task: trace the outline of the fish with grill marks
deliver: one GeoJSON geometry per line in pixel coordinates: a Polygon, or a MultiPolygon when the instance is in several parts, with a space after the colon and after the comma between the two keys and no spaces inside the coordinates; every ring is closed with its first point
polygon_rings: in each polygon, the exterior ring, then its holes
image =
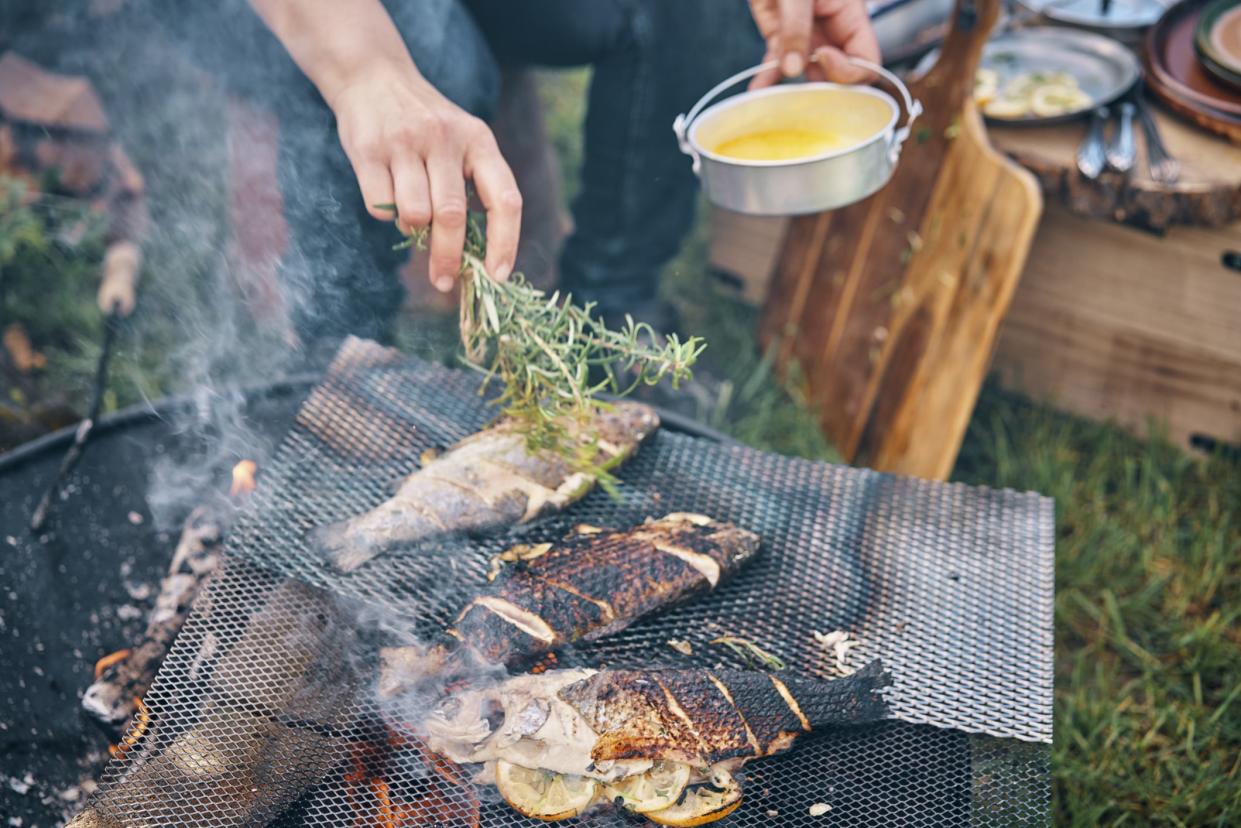
{"type": "Polygon", "coordinates": [[[430,647],[391,647],[381,652],[381,694],[394,695],[425,675],[444,675],[471,664],[516,666],[552,650],[580,640],[593,640],[619,631],[644,616],[717,587],[753,557],[761,542],[757,534],[700,514],[673,513],[627,530],[609,531],[580,526],[560,542],[510,550],[506,557],[515,558],[485,591],[470,601],[443,637],[430,647]]]}
{"type": "Polygon", "coordinates": [[[512,678],[491,688],[458,694],[443,700],[423,721],[430,748],[456,762],[484,764],[477,781],[496,783],[509,803],[520,810],[522,790],[511,784],[515,768],[558,777],[564,790],[586,792],[576,803],[574,813],[615,801],[618,793],[644,790],[631,782],[656,772],[663,786],[675,786],[664,802],[648,793],[645,802],[653,807],[644,815],[661,824],[674,824],[696,805],[717,819],[740,802],[740,783],[731,775],[746,762],[787,751],[800,736],[822,729],[875,722],[888,716],[888,704],[880,691],[892,681],[877,659],[849,676],[829,681],[782,676],[767,672],[725,669],[643,670],[561,670],[512,678]],[[686,804],[686,797],[698,787],[700,802],[686,804]]]}
{"type": "MultiPolygon", "coordinates": [[[[310,537],[340,572],[352,571],[396,547],[412,545],[443,534],[480,532],[527,522],[553,510],[561,509],[584,496],[596,482],[595,476],[575,469],[565,457],[550,449],[532,451],[516,423],[505,421],[468,437],[405,478],[392,498],[367,513],[314,530],[310,537]]],[[[633,402],[621,402],[598,409],[588,422],[573,429],[573,438],[591,443],[594,449],[593,464],[606,471],[626,461],[659,425],[658,415],[648,406],[633,402]]]]}

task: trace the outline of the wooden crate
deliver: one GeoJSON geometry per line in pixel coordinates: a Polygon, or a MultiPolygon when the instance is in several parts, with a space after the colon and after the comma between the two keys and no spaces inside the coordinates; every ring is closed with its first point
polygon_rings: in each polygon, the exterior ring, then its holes
{"type": "MultiPolygon", "coordinates": [[[[1171,438],[1187,448],[1196,434],[1218,442],[1241,444],[1241,272],[1227,268],[1221,260],[1226,250],[1241,251],[1241,223],[1213,229],[1173,228],[1162,236],[1073,214],[1058,204],[1049,202],[999,338],[993,366],[1005,386],[1072,413],[1099,420],[1112,420],[1142,436],[1153,422],[1162,423],[1171,438]]],[[[736,277],[747,300],[762,304],[788,220],[751,217],[716,211],[712,216],[711,266],[736,277]]]]}
{"type": "Polygon", "coordinates": [[[993,364],[1005,385],[1091,419],[1110,419],[1139,434],[1145,434],[1152,420],[1164,422],[1172,439],[1187,446],[1195,435],[1226,443],[1241,443],[1241,274],[1222,263],[1226,250],[1241,250],[1241,223],[1214,229],[1174,228],[1162,237],[1108,222],[1084,219],[1057,205],[1047,210],[1000,336],[993,364]]]}

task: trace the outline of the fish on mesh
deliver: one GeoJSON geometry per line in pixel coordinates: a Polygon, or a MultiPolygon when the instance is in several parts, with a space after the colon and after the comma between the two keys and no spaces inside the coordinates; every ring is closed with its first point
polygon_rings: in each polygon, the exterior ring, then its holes
{"type": "Polygon", "coordinates": [[[425,676],[442,676],[470,666],[493,665],[518,666],[548,652],[580,640],[594,640],[619,631],[646,615],[712,590],[739,570],[757,553],[760,541],[758,534],[700,514],[672,513],[627,530],[609,531],[581,525],[560,542],[514,548],[503,556],[516,561],[503,569],[488,588],[468,602],[450,629],[430,647],[414,645],[382,649],[380,689],[384,696],[395,695],[425,676]]]}
{"type": "MultiPolygon", "coordinates": [[[[595,485],[595,475],[582,471],[562,453],[549,449],[532,449],[517,423],[504,421],[461,441],[408,476],[390,499],[368,512],[312,531],[311,540],[338,571],[348,572],[393,549],[451,533],[484,531],[526,522],[577,501],[595,485]]],[[[636,402],[622,402],[599,408],[587,423],[575,427],[569,438],[587,442],[591,464],[606,471],[626,461],[659,425],[659,417],[651,407],[636,402]]]]}
{"type": "Polygon", "coordinates": [[[740,803],[740,782],[732,775],[747,762],[788,751],[798,738],[818,730],[876,722],[889,716],[883,690],[892,680],[877,659],[848,677],[831,680],[783,677],[767,672],[727,669],[623,670],[568,669],[515,677],[490,688],[455,694],[443,700],[422,722],[431,749],[458,763],[484,765],[476,781],[496,784],[508,802],[523,813],[545,819],[559,819],[618,802],[660,824],[700,824],[724,816],[740,803]],[[553,813],[537,811],[542,800],[527,801],[523,794],[539,784],[571,805],[553,813]],[[641,784],[656,773],[662,788],[641,784]]]}

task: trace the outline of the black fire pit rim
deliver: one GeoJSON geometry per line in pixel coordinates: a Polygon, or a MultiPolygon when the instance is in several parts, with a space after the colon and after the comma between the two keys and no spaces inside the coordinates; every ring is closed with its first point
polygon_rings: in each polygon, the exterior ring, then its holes
{"type": "MultiPolygon", "coordinates": [[[[181,394],[135,404],[100,417],[94,428],[96,436],[133,425],[164,419],[175,412],[192,408],[196,402],[192,395],[181,394]]],[[[17,446],[0,455],[0,473],[6,473],[38,460],[48,453],[62,454],[73,440],[79,425],[72,425],[54,431],[17,446]]],[[[246,400],[276,397],[305,391],[321,382],[324,376],[318,372],[290,376],[270,383],[241,386],[239,390],[246,400]]],[[[663,426],[673,431],[731,446],[740,445],[739,441],[691,418],[656,405],[651,405],[657,412],[663,426]]]]}

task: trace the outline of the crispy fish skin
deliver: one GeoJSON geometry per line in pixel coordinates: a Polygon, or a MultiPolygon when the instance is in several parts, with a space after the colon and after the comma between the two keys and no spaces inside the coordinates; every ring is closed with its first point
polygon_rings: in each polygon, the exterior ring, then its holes
{"type": "Polygon", "coordinates": [[[702,516],[675,513],[626,531],[575,533],[540,556],[506,569],[485,594],[471,602],[453,627],[459,639],[490,662],[513,664],[580,639],[592,639],[618,631],[649,613],[708,590],[738,570],[756,552],[760,540],[755,533],[702,516]],[[514,636],[512,623],[490,624],[497,599],[545,622],[550,641],[528,634],[514,636]]]}
{"type": "MultiPolygon", "coordinates": [[[[564,458],[551,451],[530,452],[525,437],[511,422],[504,422],[468,437],[406,478],[392,498],[365,514],[315,530],[311,537],[338,570],[348,572],[397,546],[412,544],[441,534],[479,531],[529,521],[551,510],[560,509],[584,496],[595,483],[593,476],[574,471],[564,458]]],[[[658,415],[649,406],[632,402],[621,402],[598,411],[589,428],[598,450],[594,461],[605,469],[626,461],[659,425],[658,415]]]]}
{"type": "Polygon", "coordinates": [[[479,663],[515,666],[577,640],[592,640],[621,630],[642,617],[711,589],[737,571],[756,554],[760,540],[755,533],[698,514],[673,513],[625,531],[606,531],[580,528],[541,554],[506,568],[491,586],[464,608],[442,642],[428,652],[413,648],[389,648],[382,653],[381,689],[391,695],[404,686],[401,673],[444,672],[455,658],[479,663]]]}
{"type": "Polygon", "coordinates": [[[649,759],[673,759],[702,767],[728,760],[746,760],[768,756],[787,750],[798,736],[818,728],[872,722],[887,716],[887,701],[875,691],[892,683],[879,661],[875,661],[850,676],[830,681],[783,679],[774,674],[753,671],[723,670],[644,671],[638,670],[605,670],[561,688],[556,695],[579,713],[598,737],[590,753],[596,763],[620,760],[649,759]]]}

